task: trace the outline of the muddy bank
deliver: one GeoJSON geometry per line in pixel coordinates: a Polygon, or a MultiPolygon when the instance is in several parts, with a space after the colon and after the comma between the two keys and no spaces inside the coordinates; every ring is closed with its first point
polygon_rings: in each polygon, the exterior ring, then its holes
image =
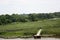
{"type": "MultiPolygon", "coordinates": [[[[9,39],[20,38],[33,38],[33,36],[12,36],[10,37],[0,36],[0,38],[9,39]]],[[[41,37],[49,37],[60,38],[60,36],[56,36],[50,35],[41,35],[41,37]]]]}

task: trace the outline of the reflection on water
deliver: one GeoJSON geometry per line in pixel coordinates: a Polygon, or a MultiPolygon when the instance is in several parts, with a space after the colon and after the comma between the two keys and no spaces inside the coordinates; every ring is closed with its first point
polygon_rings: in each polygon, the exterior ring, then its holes
{"type": "Polygon", "coordinates": [[[26,39],[21,38],[11,39],[6,39],[0,38],[0,40],[60,40],[60,38],[49,38],[45,37],[45,38],[38,39],[30,38],[24,38],[26,39]]]}

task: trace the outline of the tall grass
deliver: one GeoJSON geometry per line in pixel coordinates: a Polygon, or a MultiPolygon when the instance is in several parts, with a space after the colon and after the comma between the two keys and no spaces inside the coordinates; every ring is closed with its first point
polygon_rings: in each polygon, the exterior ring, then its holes
{"type": "Polygon", "coordinates": [[[29,22],[23,23],[17,22],[5,25],[0,25],[0,35],[6,37],[10,36],[8,37],[15,36],[27,36],[31,35],[32,37],[32,35],[37,33],[37,32],[41,27],[43,29],[42,34],[42,35],[45,34],[53,34],[60,35],[60,30],[59,32],[60,28],[60,19],[56,19],[54,20],[44,20],[33,22],[29,22]]]}

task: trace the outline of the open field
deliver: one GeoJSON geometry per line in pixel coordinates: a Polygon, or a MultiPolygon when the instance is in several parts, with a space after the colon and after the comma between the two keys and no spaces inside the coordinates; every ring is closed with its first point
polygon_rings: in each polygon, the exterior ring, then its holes
{"type": "Polygon", "coordinates": [[[28,36],[32,36],[32,35],[37,33],[37,32],[41,27],[43,29],[42,34],[43,35],[47,34],[47,35],[51,34],[50,35],[60,36],[60,19],[51,19],[47,20],[44,20],[32,22],[27,22],[23,23],[19,22],[15,22],[10,24],[4,25],[0,25],[0,36],[3,37],[15,37],[28,36]]]}

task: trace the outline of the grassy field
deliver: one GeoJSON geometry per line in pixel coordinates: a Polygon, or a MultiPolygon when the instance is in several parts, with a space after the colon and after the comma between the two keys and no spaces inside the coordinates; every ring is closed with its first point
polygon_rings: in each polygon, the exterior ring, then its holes
{"type": "Polygon", "coordinates": [[[42,20],[34,22],[24,22],[26,23],[17,22],[5,25],[0,25],[0,36],[5,37],[14,37],[27,36],[32,36],[32,35],[37,33],[37,32],[40,28],[44,29],[42,31],[42,35],[45,34],[54,34],[58,36],[60,36],[60,19],[50,19],[48,20],[42,20]]]}

